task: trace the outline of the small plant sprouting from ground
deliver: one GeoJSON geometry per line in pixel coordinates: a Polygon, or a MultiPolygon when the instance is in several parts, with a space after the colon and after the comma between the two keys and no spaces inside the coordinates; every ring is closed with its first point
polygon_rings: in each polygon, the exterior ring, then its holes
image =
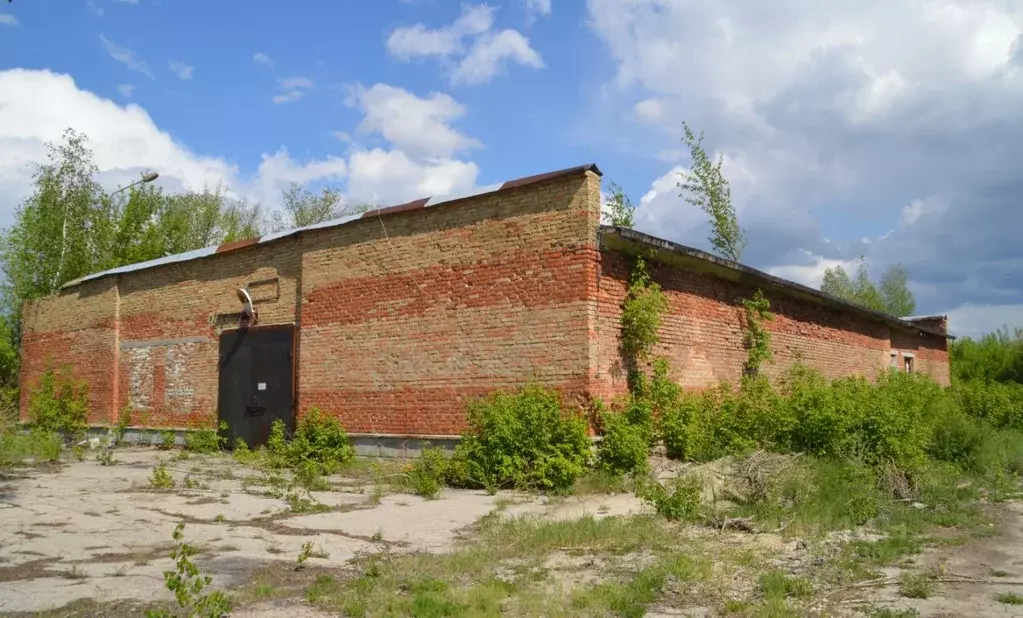
{"type": "MultiPolygon", "coordinates": [[[[188,618],[196,617],[205,618],[219,618],[231,611],[231,600],[221,591],[205,591],[212,584],[212,577],[202,573],[198,566],[190,558],[198,553],[198,549],[183,540],[184,523],[179,523],[172,535],[176,545],[170,556],[175,562],[175,569],[164,571],[165,586],[174,593],[178,605],[188,618]]],[[[173,615],[166,611],[146,611],[146,618],[166,618],[173,615]]]]}
{"type": "Polygon", "coordinates": [[[744,314],[743,329],[744,333],[744,345],[747,351],[747,359],[745,363],[744,370],[747,375],[756,375],[763,363],[771,361],[773,355],[770,346],[770,332],[766,330],[764,323],[773,320],[773,315],[770,311],[770,302],[758,288],[751,299],[744,299],[742,302],[744,314]]]}
{"type": "Polygon", "coordinates": [[[643,485],[637,493],[642,498],[653,505],[657,513],[669,520],[686,521],[698,521],[702,515],[701,495],[703,487],[702,481],[698,477],[680,476],[665,484],[652,480],[643,485]]]}
{"type": "Polygon", "coordinates": [[[113,455],[113,451],[110,449],[103,449],[98,453],[96,457],[96,461],[102,466],[111,466],[115,465],[119,462],[113,455]]]}
{"type": "Polygon", "coordinates": [[[435,499],[439,494],[444,484],[449,464],[448,458],[442,448],[426,446],[416,460],[407,466],[405,479],[408,487],[416,494],[428,499],[435,499]]]}
{"type": "Polygon", "coordinates": [[[1012,593],[1002,593],[995,596],[995,600],[1001,603],[1013,605],[1023,605],[1023,595],[1012,593]]]}
{"type": "Polygon", "coordinates": [[[157,447],[161,450],[171,450],[176,444],[176,433],[172,430],[165,430],[160,433],[160,443],[157,447]]]}
{"type": "Polygon", "coordinates": [[[315,558],[324,559],[329,558],[329,554],[321,549],[314,549],[312,542],[305,542],[302,546],[299,554],[296,559],[296,571],[304,568],[307,561],[311,558],[315,558]]]}
{"type": "Polygon", "coordinates": [[[120,445],[124,444],[127,430],[131,422],[131,409],[128,407],[124,407],[118,415],[118,420],[113,430],[113,440],[115,445],[120,445]]]}
{"type": "Polygon", "coordinates": [[[149,486],[154,489],[169,489],[175,486],[174,480],[167,470],[165,464],[160,464],[154,468],[151,476],[149,480],[149,486]]]}
{"type": "Polygon", "coordinates": [[[217,424],[215,419],[212,418],[207,420],[206,425],[212,425],[212,427],[208,426],[186,432],[184,440],[186,450],[198,453],[215,453],[220,451],[224,448],[227,439],[219,432],[224,432],[228,429],[227,422],[221,421],[217,424]]]}
{"type": "Polygon", "coordinates": [[[919,599],[926,599],[930,597],[934,588],[934,583],[931,578],[924,574],[914,573],[905,573],[900,577],[899,586],[899,594],[904,597],[919,599]]]}
{"type": "Polygon", "coordinates": [[[39,431],[61,434],[74,440],[82,439],[87,429],[89,400],[87,383],[75,378],[70,367],[66,366],[57,370],[50,368],[43,373],[33,387],[28,404],[28,415],[34,427],[39,431]]]}

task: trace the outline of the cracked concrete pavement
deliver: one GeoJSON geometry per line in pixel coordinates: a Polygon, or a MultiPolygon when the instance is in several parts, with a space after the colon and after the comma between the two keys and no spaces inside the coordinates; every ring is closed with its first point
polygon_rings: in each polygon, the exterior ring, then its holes
{"type": "Polygon", "coordinates": [[[0,613],[43,611],[84,599],[106,602],[125,599],[147,602],[172,601],[174,596],[164,587],[163,571],[173,566],[169,555],[174,527],[184,520],[186,541],[202,550],[193,560],[213,577],[215,587],[234,588],[246,582],[259,569],[271,563],[294,562],[304,543],[311,542],[316,553],[307,563],[315,567],[342,568],[357,555],[384,550],[444,552],[452,548],[461,531],[498,507],[507,507],[510,514],[547,513],[554,517],[577,517],[586,512],[599,516],[641,511],[644,507],[633,497],[611,497],[603,501],[562,502],[545,506],[537,498],[504,494],[503,499],[475,491],[446,490],[440,500],[426,500],[409,494],[387,494],[374,498],[371,486],[364,480],[332,476],[332,491],[312,492],[311,496],[331,510],[325,512],[293,513],[284,499],[263,495],[270,488],[251,483],[258,471],[227,458],[192,455],[187,459],[175,459],[176,452],[137,448],[114,450],[118,464],[104,467],[90,453],[86,461],[66,463],[61,469],[17,469],[0,481],[0,613]],[[147,486],[154,467],[163,461],[177,485],[174,489],[156,491],[147,486]],[[184,488],[186,476],[197,487],[184,488]]]}

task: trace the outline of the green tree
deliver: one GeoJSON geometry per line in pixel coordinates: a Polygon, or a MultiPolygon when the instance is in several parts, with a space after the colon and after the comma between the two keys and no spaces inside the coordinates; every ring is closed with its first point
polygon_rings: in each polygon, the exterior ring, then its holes
{"type": "Polygon", "coordinates": [[[875,285],[870,278],[866,261],[861,256],[855,279],[851,279],[846,271],[840,265],[825,269],[821,287],[821,291],[842,299],[853,302],[874,310],[881,311],[900,317],[912,315],[916,307],[915,300],[912,293],[908,288],[908,273],[902,265],[897,264],[889,267],[883,274],[879,285],[875,285]]]}
{"type": "Polygon", "coordinates": [[[853,283],[847,272],[839,265],[825,269],[821,287],[821,291],[841,299],[850,300],[855,299],[853,283]]]}
{"type": "Polygon", "coordinates": [[[69,129],[64,133],[64,142],[48,144],[48,162],[37,166],[33,179],[34,193],[16,209],[14,224],[5,231],[0,253],[4,278],[4,304],[8,312],[19,313],[21,303],[26,299],[41,297],[53,292],[66,282],[89,273],[94,269],[98,254],[94,233],[104,230],[105,218],[101,187],[92,179],[96,169],[86,142],[86,137],[69,129]]]}
{"type": "Polygon", "coordinates": [[[730,186],[722,171],[723,157],[719,157],[716,162],[712,161],[703,147],[703,132],[698,137],[687,124],[683,123],[684,134],[683,141],[689,149],[692,162],[690,171],[681,173],[682,180],[678,185],[682,190],[681,196],[688,203],[698,207],[709,215],[712,227],[712,233],[709,239],[714,250],[721,256],[734,261],[739,261],[747,243],[745,232],[739,225],[734,207],[731,200],[730,186]]]}
{"type": "Polygon", "coordinates": [[[609,185],[610,192],[606,200],[606,209],[605,218],[610,225],[621,228],[630,229],[634,227],[635,217],[635,207],[629,198],[623,191],[621,187],[612,181],[609,185]]]}
{"type": "Polygon", "coordinates": [[[888,313],[902,317],[914,315],[916,308],[915,298],[908,287],[908,272],[900,263],[889,267],[883,274],[878,287],[888,313]]]}
{"type": "Polygon", "coordinates": [[[271,217],[270,226],[273,231],[278,232],[317,224],[347,215],[365,212],[370,209],[371,205],[360,203],[346,204],[339,191],[328,187],[323,188],[319,194],[309,191],[297,183],[293,183],[282,194],[282,211],[275,211],[271,217]]]}
{"type": "Polygon", "coordinates": [[[867,265],[865,261],[861,258],[856,277],[853,282],[853,292],[855,301],[868,308],[878,311],[885,311],[884,299],[874,284],[870,279],[867,265]]]}

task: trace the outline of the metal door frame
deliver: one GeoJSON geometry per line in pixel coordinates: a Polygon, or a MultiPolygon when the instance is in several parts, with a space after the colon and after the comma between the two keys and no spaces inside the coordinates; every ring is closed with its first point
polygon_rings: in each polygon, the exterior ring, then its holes
{"type": "MultiPolygon", "coordinates": [[[[292,430],[297,427],[298,413],[297,405],[298,399],[298,387],[296,376],[299,361],[297,352],[299,327],[296,322],[289,323],[264,324],[248,327],[234,327],[222,329],[218,335],[218,350],[222,336],[226,334],[244,331],[262,331],[291,329],[291,377],[291,388],[292,394],[290,428],[292,430]]],[[[220,416],[219,387],[221,376],[220,362],[218,357],[218,411],[218,425],[220,416]]]]}

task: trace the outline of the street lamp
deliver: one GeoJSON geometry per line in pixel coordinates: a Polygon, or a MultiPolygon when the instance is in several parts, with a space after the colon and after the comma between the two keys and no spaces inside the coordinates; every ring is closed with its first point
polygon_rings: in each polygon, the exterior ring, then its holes
{"type": "Polygon", "coordinates": [[[131,188],[138,185],[151,182],[155,180],[159,177],[159,172],[149,172],[144,175],[141,179],[118,189],[114,191],[110,194],[112,196],[120,192],[131,188]]]}

